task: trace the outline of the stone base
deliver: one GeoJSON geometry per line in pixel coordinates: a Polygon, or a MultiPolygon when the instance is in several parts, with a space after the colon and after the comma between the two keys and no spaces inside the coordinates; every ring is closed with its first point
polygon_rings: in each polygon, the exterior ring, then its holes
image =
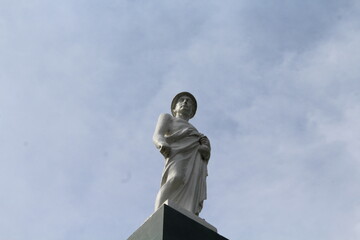
{"type": "Polygon", "coordinates": [[[176,209],[172,206],[164,204],[152,215],[146,220],[146,222],[129,237],[128,240],[228,240],[222,236],[217,233],[215,228],[201,219],[194,215],[192,216],[183,211],[187,210],[176,209]]]}
{"type": "Polygon", "coordinates": [[[163,203],[165,204],[179,212],[197,222],[214,231],[217,232],[217,229],[213,226],[207,222],[203,219],[197,216],[191,212],[188,211],[178,206],[174,203],[168,200],[167,200],[163,203]]]}

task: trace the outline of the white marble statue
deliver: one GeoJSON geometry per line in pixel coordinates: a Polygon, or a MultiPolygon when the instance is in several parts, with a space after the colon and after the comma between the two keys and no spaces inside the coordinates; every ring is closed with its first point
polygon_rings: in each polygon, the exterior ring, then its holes
{"type": "Polygon", "coordinates": [[[195,115],[197,107],[197,102],[193,95],[187,92],[181,92],[174,97],[171,106],[172,115],[168,114],[160,114],[153,138],[154,143],[165,159],[165,165],[162,176],[161,187],[157,195],[155,206],[155,211],[167,200],[186,210],[198,215],[203,207],[203,202],[206,198],[206,188],[207,164],[210,157],[210,144],[208,138],[202,134],[193,126],[188,121],[195,115]]]}

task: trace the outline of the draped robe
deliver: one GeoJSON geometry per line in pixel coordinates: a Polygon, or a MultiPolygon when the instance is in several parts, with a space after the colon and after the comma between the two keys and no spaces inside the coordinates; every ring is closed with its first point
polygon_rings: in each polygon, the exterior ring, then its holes
{"type": "Polygon", "coordinates": [[[185,120],[169,116],[172,120],[170,125],[170,131],[162,137],[162,141],[165,141],[171,148],[170,156],[165,159],[165,165],[162,176],[161,183],[161,187],[158,193],[155,205],[155,209],[157,209],[162,205],[164,201],[168,200],[185,209],[197,215],[198,215],[202,208],[203,202],[207,196],[206,188],[207,166],[208,159],[203,159],[198,150],[201,144],[200,142],[200,138],[205,137],[203,134],[199,133],[197,129],[185,120]]]}

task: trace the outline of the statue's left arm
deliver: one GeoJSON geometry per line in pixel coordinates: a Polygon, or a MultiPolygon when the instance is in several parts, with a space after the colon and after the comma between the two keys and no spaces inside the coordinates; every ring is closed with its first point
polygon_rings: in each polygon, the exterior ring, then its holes
{"type": "Polygon", "coordinates": [[[208,161],[210,157],[211,148],[209,139],[206,136],[202,136],[199,141],[200,142],[199,151],[202,157],[202,159],[208,161]]]}

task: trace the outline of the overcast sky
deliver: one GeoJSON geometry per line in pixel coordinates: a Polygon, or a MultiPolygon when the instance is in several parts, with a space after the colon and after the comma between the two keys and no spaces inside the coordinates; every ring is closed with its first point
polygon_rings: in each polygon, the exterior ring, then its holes
{"type": "Polygon", "coordinates": [[[152,142],[152,136],[159,113],[170,112],[170,103],[174,95],[181,91],[190,91],[198,100],[198,113],[191,122],[211,140],[212,154],[209,164],[208,199],[200,215],[217,228],[220,234],[232,240],[360,240],[360,2],[355,0],[317,0],[269,1],[235,0],[211,1],[77,0],[50,1],[42,0],[0,0],[0,240],[125,240],[152,214],[164,161],[152,142]]]}

